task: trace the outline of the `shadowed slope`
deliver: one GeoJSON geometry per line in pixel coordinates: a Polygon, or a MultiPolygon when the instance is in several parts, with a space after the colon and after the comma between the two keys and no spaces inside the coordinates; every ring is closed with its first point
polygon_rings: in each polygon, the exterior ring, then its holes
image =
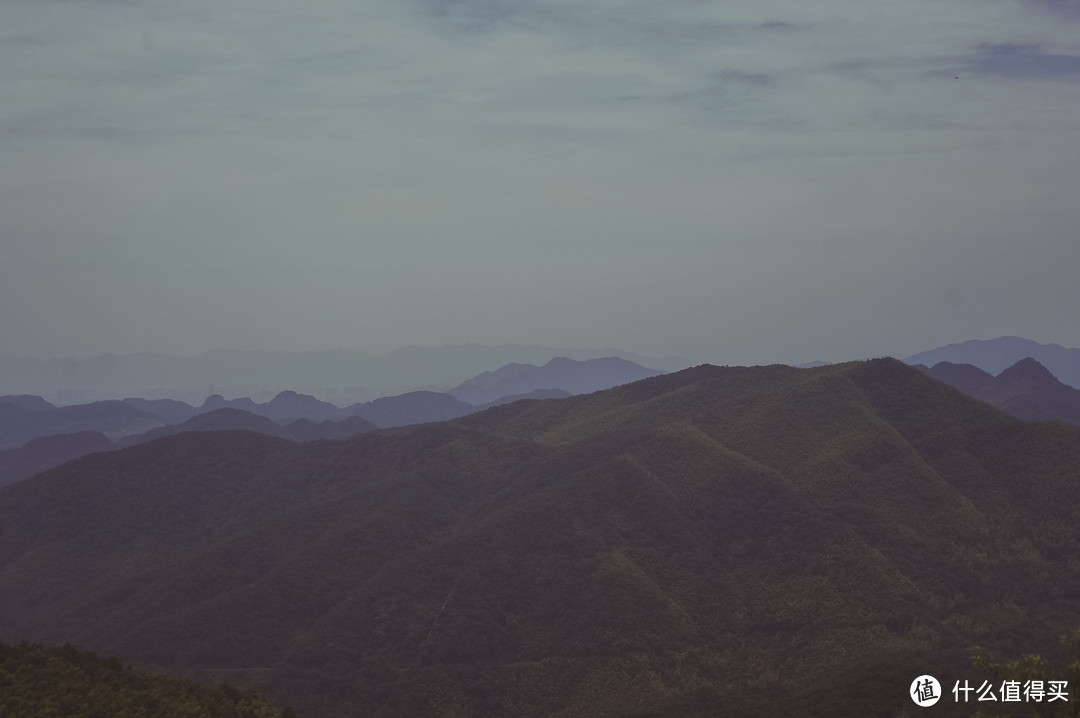
{"type": "Polygon", "coordinates": [[[113,450],[117,446],[100,432],[85,431],[72,434],[62,434],[43,437],[31,440],[21,447],[0,452],[0,486],[4,486],[27,478],[37,473],[90,453],[113,450]]]}

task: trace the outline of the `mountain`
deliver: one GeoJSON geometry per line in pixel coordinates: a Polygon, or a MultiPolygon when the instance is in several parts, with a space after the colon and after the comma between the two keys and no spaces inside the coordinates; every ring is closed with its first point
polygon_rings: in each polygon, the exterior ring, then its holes
{"type": "Polygon", "coordinates": [[[271,351],[215,351],[193,358],[149,353],[101,356],[82,359],[41,359],[0,356],[0,393],[37,393],[64,404],[81,403],[94,399],[128,396],[181,399],[195,404],[208,394],[246,395],[262,401],[286,386],[344,406],[382,393],[455,386],[473,375],[514,362],[541,364],[560,355],[582,360],[615,355],[634,362],[667,371],[685,368],[690,363],[678,357],[647,358],[616,349],[582,350],[522,345],[487,346],[478,344],[436,347],[405,347],[379,355],[341,349],[303,352],[271,351]]]}
{"type": "Polygon", "coordinates": [[[365,403],[357,403],[343,408],[291,391],[280,392],[271,402],[257,403],[248,398],[226,400],[220,395],[210,396],[198,411],[215,411],[228,408],[268,418],[278,423],[283,424],[301,419],[316,423],[341,420],[351,416],[361,417],[381,427],[388,427],[445,420],[458,417],[476,410],[471,404],[464,403],[447,394],[428,391],[419,391],[381,398],[365,403]]]}
{"type": "Polygon", "coordinates": [[[240,410],[268,418],[275,422],[282,424],[301,419],[317,422],[344,419],[349,413],[334,405],[320,400],[310,395],[300,394],[294,391],[289,390],[278,393],[270,402],[258,403],[247,397],[228,400],[218,393],[208,397],[196,412],[214,411],[227,408],[240,410]]]}
{"type": "Polygon", "coordinates": [[[222,409],[235,409],[255,414],[260,415],[260,405],[248,397],[241,397],[227,400],[220,394],[214,394],[207,397],[202,404],[197,410],[200,413],[205,413],[222,409]]]}
{"type": "Polygon", "coordinates": [[[1032,421],[1047,420],[1059,420],[1080,426],[1080,391],[1061,382],[1046,368],[1032,358],[1025,358],[1005,370],[977,390],[975,396],[1002,409],[1019,418],[1032,421]]]}
{"type": "Polygon", "coordinates": [[[394,427],[431,422],[438,422],[462,416],[475,411],[475,407],[448,394],[428,391],[417,391],[394,396],[381,398],[362,404],[358,404],[348,407],[344,411],[348,414],[361,417],[380,427],[394,427]]]}
{"type": "Polygon", "coordinates": [[[1035,359],[1061,381],[1075,388],[1080,388],[1080,349],[1063,347],[1056,344],[1043,344],[1017,337],[1002,337],[992,340],[971,340],[960,343],[947,345],[908,357],[905,361],[911,364],[922,364],[930,366],[943,361],[955,364],[969,364],[995,375],[1023,359],[1029,357],[1035,359]]]}
{"type": "Polygon", "coordinates": [[[87,454],[115,449],[116,445],[100,432],[84,431],[71,434],[62,434],[33,439],[21,447],[0,451],[0,487],[22,480],[40,472],[87,454]]]}
{"type": "Polygon", "coordinates": [[[517,363],[510,363],[492,371],[483,372],[447,392],[469,403],[477,404],[492,400],[487,397],[492,387],[502,383],[508,382],[535,371],[537,367],[531,364],[517,363]]]}
{"type": "Polygon", "coordinates": [[[14,405],[29,410],[40,411],[42,410],[55,409],[56,407],[39,396],[33,395],[5,395],[0,397],[0,403],[14,405]]]}
{"type": "Polygon", "coordinates": [[[561,389],[536,389],[527,393],[503,396],[493,401],[478,405],[475,407],[477,411],[485,410],[494,406],[498,406],[522,400],[529,400],[552,399],[564,398],[574,395],[571,393],[561,389]]]}
{"type": "Polygon", "coordinates": [[[805,362],[794,365],[798,368],[815,368],[829,365],[833,362],[829,362],[818,360],[813,361],[805,362]]]}
{"type": "Polygon", "coordinates": [[[663,373],[617,357],[609,357],[578,361],[564,357],[557,357],[539,367],[527,364],[510,364],[491,372],[484,372],[447,392],[464,401],[477,405],[493,402],[505,396],[523,395],[539,389],[560,389],[571,394],[588,393],[639,380],[663,373]]]}
{"type": "Polygon", "coordinates": [[[294,391],[283,391],[278,394],[269,402],[258,407],[260,414],[280,423],[285,423],[299,419],[304,419],[315,422],[339,420],[345,416],[341,408],[329,403],[321,401],[312,396],[298,393],[294,391]]]}
{"type": "MultiPolygon", "coordinates": [[[[247,398],[226,400],[220,395],[210,396],[199,409],[178,401],[132,398],[56,408],[39,397],[5,397],[10,401],[0,401],[0,486],[19,481],[38,472],[86,454],[128,446],[183,432],[245,430],[297,441],[344,438],[379,428],[372,422],[309,396],[286,390],[269,402],[258,404],[247,398]]],[[[421,397],[386,398],[370,409],[356,409],[361,412],[369,411],[390,426],[451,418],[476,410],[444,395],[434,395],[444,399],[424,402],[421,397]]]]}
{"type": "Polygon", "coordinates": [[[118,443],[123,447],[144,443],[167,436],[188,432],[213,431],[250,431],[274,437],[287,438],[285,428],[270,419],[237,408],[222,408],[198,414],[182,423],[163,426],[142,434],[126,437],[118,443]]]}
{"type": "Polygon", "coordinates": [[[144,434],[126,437],[119,442],[122,447],[131,446],[182,433],[212,431],[247,431],[294,441],[312,441],[320,439],[341,439],[377,429],[376,425],[360,417],[349,417],[340,421],[328,421],[316,423],[303,419],[283,425],[268,418],[235,408],[223,408],[199,414],[182,423],[160,427],[144,434]]]}
{"type": "Polygon", "coordinates": [[[816,368],[703,366],[566,399],[516,402],[442,423],[381,430],[344,440],[299,444],[250,432],[185,433],[77,460],[0,490],[0,633],[6,640],[69,641],[136,661],[259,687],[306,718],[466,716],[899,716],[912,707],[904,695],[913,677],[930,672],[943,682],[978,679],[966,655],[972,643],[1012,655],[1042,651],[1080,621],[1080,427],[1019,421],[894,360],[885,359],[816,368]]]}
{"type": "Polygon", "coordinates": [[[966,394],[973,396],[985,385],[994,379],[994,375],[970,364],[956,364],[942,361],[929,368],[923,365],[914,365],[934,378],[955,388],[966,394]]]}
{"type": "Polygon", "coordinates": [[[338,421],[325,421],[317,423],[304,419],[299,419],[284,426],[285,436],[293,441],[302,442],[326,439],[344,439],[366,432],[377,430],[378,426],[371,422],[358,416],[351,416],[338,421]]]}
{"type": "Polygon", "coordinates": [[[179,423],[191,418],[200,410],[184,402],[168,399],[161,399],[151,400],[135,397],[122,399],[124,403],[146,413],[156,415],[168,423],[179,423]]]}
{"type": "Polygon", "coordinates": [[[989,403],[1021,419],[1033,421],[1046,420],[1057,420],[1080,425],[1080,391],[1061,382],[1037,361],[1029,357],[1021,360],[1003,371],[995,377],[971,365],[960,365],[941,362],[931,368],[921,367],[929,375],[971,396],[989,403]]]}
{"type": "Polygon", "coordinates": [[[166,423],[158,416],[145,412],[119,400],[112,400],[57,408],[29,409],[16,404],[0,403],[0,450],[16,448],[35,438],[59,434],[70,434],[85,431],[98,431],[113,440],[132,434],[141,433],[166,423]]]}

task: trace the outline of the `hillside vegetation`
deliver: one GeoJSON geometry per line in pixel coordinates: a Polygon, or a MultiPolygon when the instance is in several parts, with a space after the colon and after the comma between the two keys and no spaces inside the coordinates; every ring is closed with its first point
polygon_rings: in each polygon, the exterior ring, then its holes
{"type": "Polygon", "coordinates": [[[88,646],[124,657],[261,687],[302,716],[729,716],[804,715],[897,716],[914,707],[905,693],[913,677],[929,671],[946,684],[973,674],[965,650],[974,643],[1006,656],[1046,650],[1064,630],[1080,625],[1080,428],[1021,422],[895,361],[886,359],[809,369],[699,367],[588,395],[505,405],[446,423],[373,432],[349,439],[298,444],[246,432],[181,434],[117,452],[89,456],[0,491],[0,636],[88,646]]]}
{"type": "Polygon", "coordinates": [[[28,644],[8,645],[0,642],[0,714],[6,718],[48,718],[52,716],[67,718],[290,718],[296,716],[289,708],[283,713],[256,693],[239,691],[227,685],[212,687],[163,675],[133,670],[115,658],[102,658],[93,652],[81,651],[69,645],[55,648],[28,644]]]}

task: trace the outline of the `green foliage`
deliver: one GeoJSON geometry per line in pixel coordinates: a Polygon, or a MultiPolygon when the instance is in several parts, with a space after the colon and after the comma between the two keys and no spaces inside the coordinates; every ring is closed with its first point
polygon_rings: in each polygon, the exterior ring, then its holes
{"type": "Polygon", "coordinates": [[[239,691],[227,685],[212,687],[163,675],[136,671],[126,667],[117,658],[100,658],[96,653],[79,650],[69,645],[53,648],[24,643],[9,645],[0,642],[0,714],[7,718],[280,718],[296,717],[291,710],[279,711],[256,693],[239,691]]]}
{"type": "Polygon", "coordinates": [[[1022,707],[1017,707],[1011,712],[995,712],[977,711],[972,718],[1004,718],[1008,716],[1035,716],[1039,718],[1075,718],[1080,715],[1080,703],[1076,690],[1080,683],[1080,629],[1075,629],[1059,638],[1064,651],[1060,660],[1050,660],[1038,654],[1026,654],[1014,660],[999,659],[981,646],[973,646],[969,652],[972,665],[990,679],[993,684],[1000,685],[1002,681],[1017,681],[1021,684],[1031,681],[1067,680],[1069,688],[1068,701],[1024,701],[1022,707]]]}

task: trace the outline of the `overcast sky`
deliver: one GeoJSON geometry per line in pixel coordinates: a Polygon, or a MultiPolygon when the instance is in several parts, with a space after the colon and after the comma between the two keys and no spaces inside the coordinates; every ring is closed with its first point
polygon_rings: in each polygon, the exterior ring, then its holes
{"type": "Polygon", "coordinates": [[[609,0],[0,0],[0,354],[78,357],[144,351],[195,354],[217,348],[315,349],[340,347],[382,352],[407,344],[518,343],[622,349],[720,363],[794,362],[909,354],[953,341],[1009,334],[1080,347],[1080,5],[1074,0],[774,0],[617,2],[609,0]]]}

